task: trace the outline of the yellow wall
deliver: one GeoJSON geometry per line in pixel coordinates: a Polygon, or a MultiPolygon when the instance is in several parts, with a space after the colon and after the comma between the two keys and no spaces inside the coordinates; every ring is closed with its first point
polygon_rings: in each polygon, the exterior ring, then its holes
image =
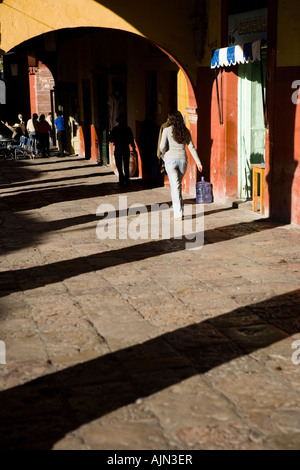
{"type": "Polygon", "coordinates": [[[168,52],[182,65],[195,84],[196,80],[198,63],[194,52],[192,31],[190,19],[192,12],[193,2],[184,2],[180,0],[143,0],[143,3],[139,0],[61,0],[4,0],[0,5],[1,37],[0,49],[6,52],[15,46],[35,36],[51,31],[71,27],[90,26],[119,29],[140,35],[149,38],[168,52]]]}
{"type": "Polygon", "coordinates": [[[141,34],[139,31],[117,15],[93,0],[43,0],[39,1],[35,0],[31,1],[25,0],[4,0],[0,7],[1,29],[1,43],[0,48],[6,52],[16,45],[32,37],[37,36],[43,33],[63,28],[85,26],[100,26],[126,30],[134,33],[141,34]]]}
{"type": "Polygon", "coordinates": [[[277,47],[277,66],[281,67],[284,66],[300,66],[300,54],[299,50],[300,38],[300,7],[299,0],[278,0],[278,24],[277,47]]]}
{"type": "Polygon", "coordinates": [[[187,82],[185,77],[182,71],[180,70],[179,70],[177,78],[177,88],[178,90],[177,94],[178,104],[178,109],[185,118],[187,127],[189,127],[189,122],[188,115],[185,109],[189,107],[189,96],[187,82]]]}

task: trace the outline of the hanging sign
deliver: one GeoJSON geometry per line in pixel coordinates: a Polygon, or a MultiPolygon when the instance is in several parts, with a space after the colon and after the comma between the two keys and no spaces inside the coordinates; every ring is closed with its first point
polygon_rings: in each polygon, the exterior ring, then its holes
{"type": "Polygon", "coordinates": [[[232,46],[240,44],[241,45],[259,40],[267,40],[267,26],[268,12],[267,8],[256,10],[252,11],[228,16],[228,45],[232,46]]]}

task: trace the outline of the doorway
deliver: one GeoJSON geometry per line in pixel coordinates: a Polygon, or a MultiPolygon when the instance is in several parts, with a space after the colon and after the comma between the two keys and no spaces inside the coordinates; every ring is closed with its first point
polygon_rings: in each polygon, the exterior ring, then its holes
{"type": "Polygon", "coordinates": [[[266,71],[266,59],[262,57],[262,63],[258,61],[251,63],[239,65],[239,69],[238,74],[239,78],[238,83],[238,188],[239,198],[246,200],[252,200],[252,164],[257,164],[264,163],[265,159],[265,131],[264,108],[263,98],[266,94],[266,87],[265,83],[266,71]],[[264,82],[262,87],[262,81],[264,82]]]}

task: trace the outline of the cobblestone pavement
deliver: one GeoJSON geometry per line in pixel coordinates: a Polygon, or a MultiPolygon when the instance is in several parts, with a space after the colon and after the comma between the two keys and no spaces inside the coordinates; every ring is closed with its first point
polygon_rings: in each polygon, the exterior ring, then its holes
{"type": "MultiPolygon", "coordinates": [[[[0,163],[0,221],[1,243],[0,292],[0,359],[7,364],[0,365],[0,449],[191,450],[300,449],[300,228],[278,225],[252,211],[248,203],[233,208],[232,201],[225,205],[205,205],[205,234],[203,249],[187,250],[186,238],[173,236],[145,240],[128,238],[125,221],[133,234],[144,229],[145,215],[124,214],[120,208],[120,194],[127,204],[150,208],[153,203],[170,203],[169,188],[143,186],[138,178],[120,189],[110,168],[75,157],[0,163]],[[117,240],[97,236],[96,229],[101,220],[99,205],[110,204],[105,210],[117,209],[117,240]]],[[[108,219],[102,213],[102,222],[113,229],[114,218],[108,219]]],[[[167,207],[162,213],[167,216],[171,210],[167,207]]],[[[185,196],[186,208],[192,202],[185,196]]]]}

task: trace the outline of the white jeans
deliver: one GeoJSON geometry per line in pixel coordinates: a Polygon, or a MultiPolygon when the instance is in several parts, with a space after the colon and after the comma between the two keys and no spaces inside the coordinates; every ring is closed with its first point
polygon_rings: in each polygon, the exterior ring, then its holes
{"type": "Polygon", "coordinates": [[[186,172],[187,168],[187,160],[183,158],[174,158],[170,159],[165,159],[165,168],[169,178],[171,190],[171,195],[173,207],[174,217],[182,217],[183,213],[182,188],[182,180],[186,172]]]}

